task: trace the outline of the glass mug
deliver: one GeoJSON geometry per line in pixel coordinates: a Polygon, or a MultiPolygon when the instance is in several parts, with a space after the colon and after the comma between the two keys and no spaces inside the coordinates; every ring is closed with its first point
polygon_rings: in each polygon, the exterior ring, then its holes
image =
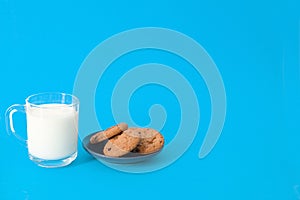
{"type": "Polygon", "coordinates": [[[72,95],[63,93],[42,93],[29,96],[25,101],[25,105],[16,104],[9,107],[6,112],[6,121],[7,131],[15,136],[20,140],[27,145],[29,157],[35,163],[40,166],[49,168],[66,166],[76,159],[77,155],[78,131],[78,124],[79,102],[78,98],[72,95]],[[27,140],[24,139],[16,133],[13,124],[13,114],[16,112],[22,112],[26,113],[27,133],[27,140]]]}

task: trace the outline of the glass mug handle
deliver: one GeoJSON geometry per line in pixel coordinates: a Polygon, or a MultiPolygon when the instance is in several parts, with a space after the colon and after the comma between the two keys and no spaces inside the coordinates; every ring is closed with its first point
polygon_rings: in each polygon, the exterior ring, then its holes
{"type": "Polygon", "coordinates": [[[27,142],[26,141],[24,138],[17,134],[14,128],[13,119],[13,115],[14,113],[19,112],[26,113],[25,105],[18,104],[14,104],[7,109],[5,114],[6,126],[7,131],[9,134],[13,134],[23,145],[27,146],[27,142]]]}

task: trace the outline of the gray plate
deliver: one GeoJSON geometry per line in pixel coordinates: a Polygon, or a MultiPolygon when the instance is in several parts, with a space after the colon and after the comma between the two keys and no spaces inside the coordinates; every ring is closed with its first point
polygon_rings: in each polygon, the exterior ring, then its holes
{"type": "Polygon", "coordinates": [[[158,151],[150,154],[144,155],[146,154],[135,153],[131,152],[121,157],[113,157],[107,156],[103,154],[103,149],[108,140],[95,144],[91,144],[90,141],[91,136],[95,134],[94,133],[85,137],[82,142],[84,149],[96,158],[107,162],[121,164],[128,164],[141,162],[151,158],[156,155],[161,151],[161,149],[158,151]]]}

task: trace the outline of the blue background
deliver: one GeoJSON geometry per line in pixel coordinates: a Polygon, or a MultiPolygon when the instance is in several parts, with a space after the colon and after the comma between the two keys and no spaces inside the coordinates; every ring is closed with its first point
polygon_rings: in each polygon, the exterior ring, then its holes
{"type": "MultiPolygon", "coordinates": [[[[136,198],[151,199],[160,198],[231,199],[300,199],[300,138],[299,134],[300,94],[300,1],[285,0],[275,1],[215,1],[184,1],[180,2],[168,1],[93,1],[85,2],[63,1],[41,2],[0,0],[0,86],[1,90],[0,111],[0,199],[73,199],[92,198],[99,199],[136,198]],[[17,143],[15,138],[6,134],[4,122],[4,111],[13,103],[24,103],[24,99],[31,94],[48,91],[60,91],[72,93],[74,80],[82,62],[92,49],[102,41],[115,34],[130,29],[148,26],[164,27],[179,31],[193,38],[205,48],[217,65],[224,81],[227,97],[227,113],[225,125],[219,141],[211,153],[205,159],[199,160],[197,155],[209,122],[209,108],[208,95],[204,85],[194,86],[199,98],[203,92],[201,112],[203,123],[194,142],[185,154],[173,164],[161,170],[145,174],[132,174],[120,172],[109,168],[89,156],[79,144],[79,155],[75,162],[68,167],[56,169],[46,169],[35,166],[27,157],[26,149],[17,143]]],[[[137,92],[134,96],[135,102],[140,102],[143,113],[132,107],[132,113],[141,125],[148,124],[144,109],[152,102],[168,103],[165,108],[171,112],[167,127],[164,131],[168,143],[173,136],[171,130],[178,128],[178,104],[175,97],[165,88],[153,85],[149,85],[140,90],[147,90],[149,94],[161,94],[161,99],[148,98],[144,104],[142,93],[137,92]]],[[[156,51],[138,52],[123,59],[128,66],[151,61],[166,63],[176,68],[176,58],[156,51]]],[[[99,116],[100,124],[105,127],[113,124],[112,116],[105,102],[95,106],[107,108],[99,116]]],[[[16,129],[25,136],[24,117],[21,113],[16,118],[16,129]]],[[[101,100],[101,94],[109,91],[110,87],[100,86],[96,98],[101,100]]],[[[186,72],[192,82],[195,77],[186,72]]],[[[103,86],[109,78],[103,77],[103,86]]],[[[106,76],[111,77],[108,69],[106,76]]]]}

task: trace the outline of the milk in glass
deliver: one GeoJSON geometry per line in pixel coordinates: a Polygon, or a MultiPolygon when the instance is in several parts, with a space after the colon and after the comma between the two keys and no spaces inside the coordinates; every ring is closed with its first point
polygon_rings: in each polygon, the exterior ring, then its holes
{"type": "Polygon", "coordinates": [[[29,154],[35,157],[47,160],[54,160],[61,159],[67,157],[71,155],[77,151],[78,127],[78,113],[73,107],[66,104],[44,104],[37,107],[29,107],[26,112],[27,122],[27,131],[28,139],[27,141],[29,154]]]}

